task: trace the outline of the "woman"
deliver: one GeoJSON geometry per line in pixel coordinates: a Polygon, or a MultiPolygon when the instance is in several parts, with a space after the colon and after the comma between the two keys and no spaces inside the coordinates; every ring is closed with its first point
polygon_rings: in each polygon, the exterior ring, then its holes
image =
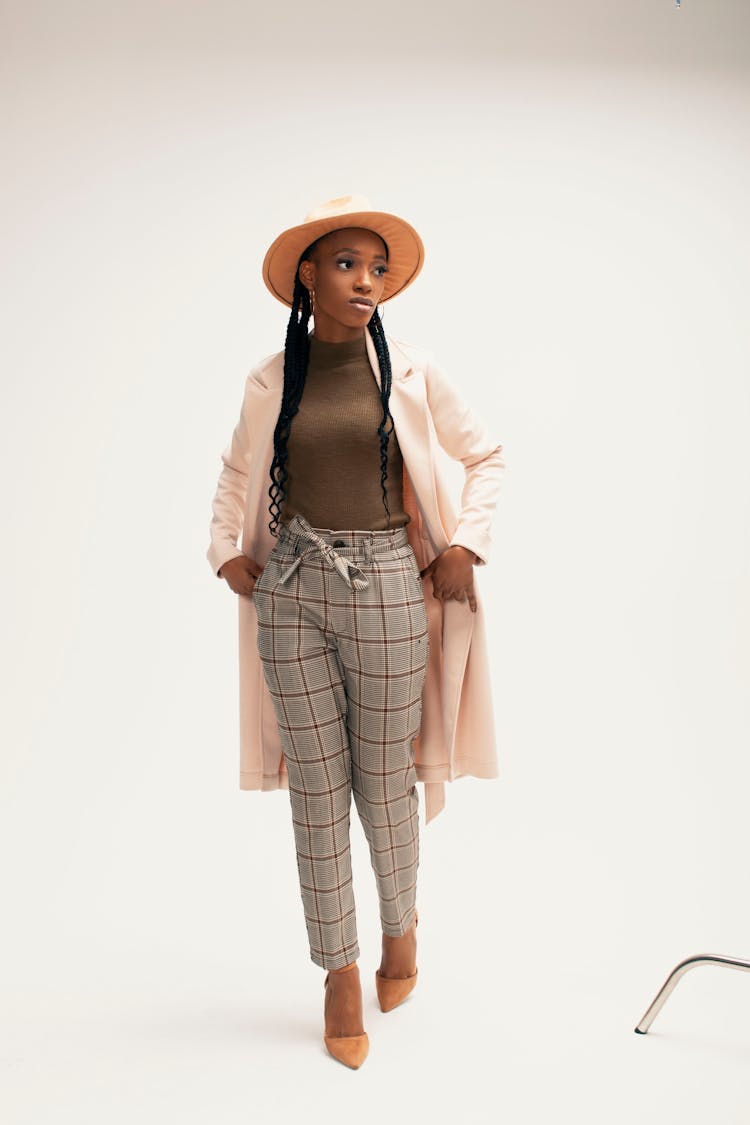
{"type": "MultiPolygon", "coordinates": [[[[499,447],[437,377],[432,383],[441,434],[450,433],[451,452],[472,466],[473,484],[456,536],[422,571],[410,541],[412,511],[417,515],[391,410],[391,353],[376,307],[405,289],[421,271],[425,252],[419,234],[400,217],[372,210],[362,196],[346,196],[323,205],[274,241],[264,259],[263,276],[270,291],[290,309],[270,463],[266,460],[271,534],[277,540],[264,565],[236,546],[254,444],[249,432],[257,415],[246,392],[242,416],[224,456],[225,466],[214,501],[209,562],[241,600],[250,598],[257,617],[257,648],[278,728],[289,790],[301,893],[312,961],[325,969],[324,1044],[335,1058],[356,1069],[368,1055],[369,1041],[364,1029],[349,840],[349,815],[352,794],[367,839],[378,892],[383,938],[376,988],[383,1012],[402,1002],[416,984],[416,888],[420,846],[415,746],[420,736],[424,680],[434,652],[422,579],[431,579],[433,600],[462,602],[476,615],[473,566],[486,563],[487,525],[502,464],[499,447]],[[380,376],[373,380],[373,346],[380,376]],[[478,543],[485,557],[460,540],[478,543]]],[[[263,365],[252,380],[256,397],[274,388],[263,365]]],[[[478,776],[495,776],[495,765],[488,752],[478,776]]]]}

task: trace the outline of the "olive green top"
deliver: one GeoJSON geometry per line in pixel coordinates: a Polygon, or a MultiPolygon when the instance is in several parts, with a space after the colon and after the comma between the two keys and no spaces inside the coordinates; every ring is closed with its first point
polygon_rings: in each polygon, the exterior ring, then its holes
{"type": "MultiPolygon", "coordinates": [[[[351,341],[332,343],[309,336],[310,348],[308,370],[299,409],[292,420],[288,443],[286,498],[280,518],[286,524],[299,512],[315,528],[334,530],[385,530],[407,524],[411,517],[403,509],[403,460],[394,427],[389,435],[386,488],[391,522],[384,506],[381,475],[379,426],[384,415],[380,392],[368,356],[365,334],[351,341]]],[[[393,428],[389,418],[385,428],[393,428]]]]}

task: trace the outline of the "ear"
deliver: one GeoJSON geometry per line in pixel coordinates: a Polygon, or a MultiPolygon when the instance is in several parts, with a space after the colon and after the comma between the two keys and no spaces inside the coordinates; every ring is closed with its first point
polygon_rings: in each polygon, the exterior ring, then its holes
{"type": "Polygon", "coordinates": [[[299,278],[309,291],[314,285],[315,280],[314,267],[314,263],[308,260],[304,260],[300,265],[299,270],[299,278]]]}

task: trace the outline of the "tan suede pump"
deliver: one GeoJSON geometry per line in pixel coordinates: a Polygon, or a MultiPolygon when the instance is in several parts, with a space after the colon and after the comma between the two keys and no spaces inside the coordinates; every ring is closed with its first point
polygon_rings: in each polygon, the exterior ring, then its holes
{"type": "MultiPolygon", "coordinates": [[[[416,968],[414,973],[404,978],[391,978],[383,976],[378,968],[375,973],[375,981],[379,1004],[383,1012],[390,1011],[404,1001],[414,988],[417,982],[418,971],[416,968]]],[[[418,915],[415,910],[415,928],[418,923],[418,915]]]]}
{"type": "MultiPolygon", "coordinates": [[[[326,1009],[324,1042],[327,1049],[332,1056],[350,1068],[357,1069],[365,1060],[369,1052],[369,1039],[366,1032],[350,1036],[335,1036],[329,1035],[328,1003],[326,1003],[326,1009]]],[[[356,961],[342,969],[329,971],[326,975],[324,983],[327,989],[331,975],[351,971],[358,967],[356,961]]],[[[328,1000],[328,991],[325,998],[328,1000]]]]}

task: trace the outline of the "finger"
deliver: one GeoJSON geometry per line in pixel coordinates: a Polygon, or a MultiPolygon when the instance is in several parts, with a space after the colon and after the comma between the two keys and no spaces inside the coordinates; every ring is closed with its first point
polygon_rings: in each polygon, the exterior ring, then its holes
{"type": "Polygon", "coordinates": [[[467,601],[472,612],[476,612],[477,604],[473,589],[465,588],[458,596],[460,601],[467,601]]]}

